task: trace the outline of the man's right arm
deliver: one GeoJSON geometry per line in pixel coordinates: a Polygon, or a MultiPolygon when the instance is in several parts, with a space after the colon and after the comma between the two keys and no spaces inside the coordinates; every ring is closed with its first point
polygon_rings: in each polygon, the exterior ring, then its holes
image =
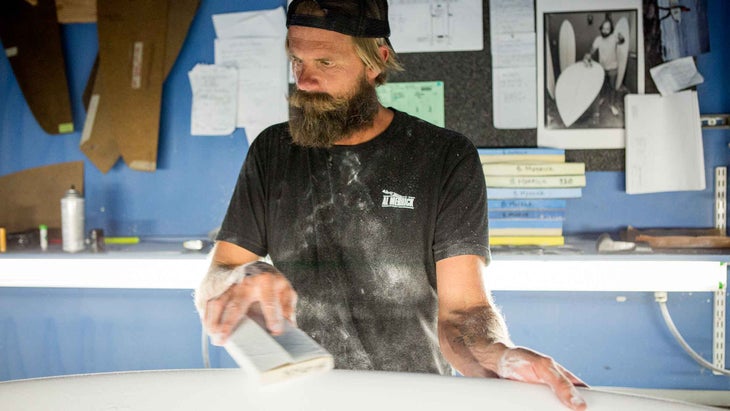
{"type": "Polygon", "coordinates": [[[222,345],[249,310],[253,304],[258,303],[269,331],[274,335],[282,331],[284,318],[294,323],[296,318],[294,313],[297,297],[291,285],[281,272],[271,265],[260,261],[259,256],[235,244],[223,241],[218,241],[212,253],[212,261],[207,274],[195,292],[195,303],[203,325],[215,344],[222,345]]]}
{"type": "Polygon", "coordinates": [[[589,52],[585,54],[583,60],[586,65],[587,66],[591,66],[592,62],[593,56],[598,50],[597,40],[592,44],[591,49],[589,52]]]}

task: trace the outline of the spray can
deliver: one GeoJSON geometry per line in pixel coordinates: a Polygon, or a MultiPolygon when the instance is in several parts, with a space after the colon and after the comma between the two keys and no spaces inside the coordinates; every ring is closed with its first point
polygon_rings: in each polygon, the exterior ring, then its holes
{"type": "Polygon", "coordinates": [[[66,252],[76,252],[84,250],[84,199],[73,185],[65,194],[61,200],[62,239],[62,249],[66,252]]]}

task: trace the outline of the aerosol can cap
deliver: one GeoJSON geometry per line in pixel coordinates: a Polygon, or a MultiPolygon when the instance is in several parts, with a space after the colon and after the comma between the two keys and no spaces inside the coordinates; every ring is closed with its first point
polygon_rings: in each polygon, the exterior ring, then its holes
{"type": "Polygon", "coordinates": [[[69,190],[66,191],[65,196],[66,197],[74,197],[81,198],[82,196],[80,192],[76,190],[75,185],[72,184],[69,189],[69,190]]]}

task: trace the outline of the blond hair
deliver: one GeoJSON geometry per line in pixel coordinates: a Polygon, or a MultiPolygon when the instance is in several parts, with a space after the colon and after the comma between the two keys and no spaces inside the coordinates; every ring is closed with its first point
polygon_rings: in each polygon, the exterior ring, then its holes
{"type": "Polygon", "coordinates": [[[389,73],[403,71],[404,67],[398,59],[395,52],[385,38],[374,38],[352,37],[356,52],[359,57],[367,67],[380,72],[375,81],[376,85],[381,85],[386,83],[389,73]],[[386,60],[382,60],[379,50],[382,46],[387,47],[389,52],[386,60]]]}

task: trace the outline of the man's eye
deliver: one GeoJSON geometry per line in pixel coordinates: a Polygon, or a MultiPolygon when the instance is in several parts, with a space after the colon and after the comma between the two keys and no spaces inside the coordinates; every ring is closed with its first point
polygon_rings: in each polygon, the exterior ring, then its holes
{"type": "Polygon", "coordinates": [[[335,64],[333,62],[325,60],[323,60],[320,62],[322,66],[327,67],[331,67],[335,64]]]}

